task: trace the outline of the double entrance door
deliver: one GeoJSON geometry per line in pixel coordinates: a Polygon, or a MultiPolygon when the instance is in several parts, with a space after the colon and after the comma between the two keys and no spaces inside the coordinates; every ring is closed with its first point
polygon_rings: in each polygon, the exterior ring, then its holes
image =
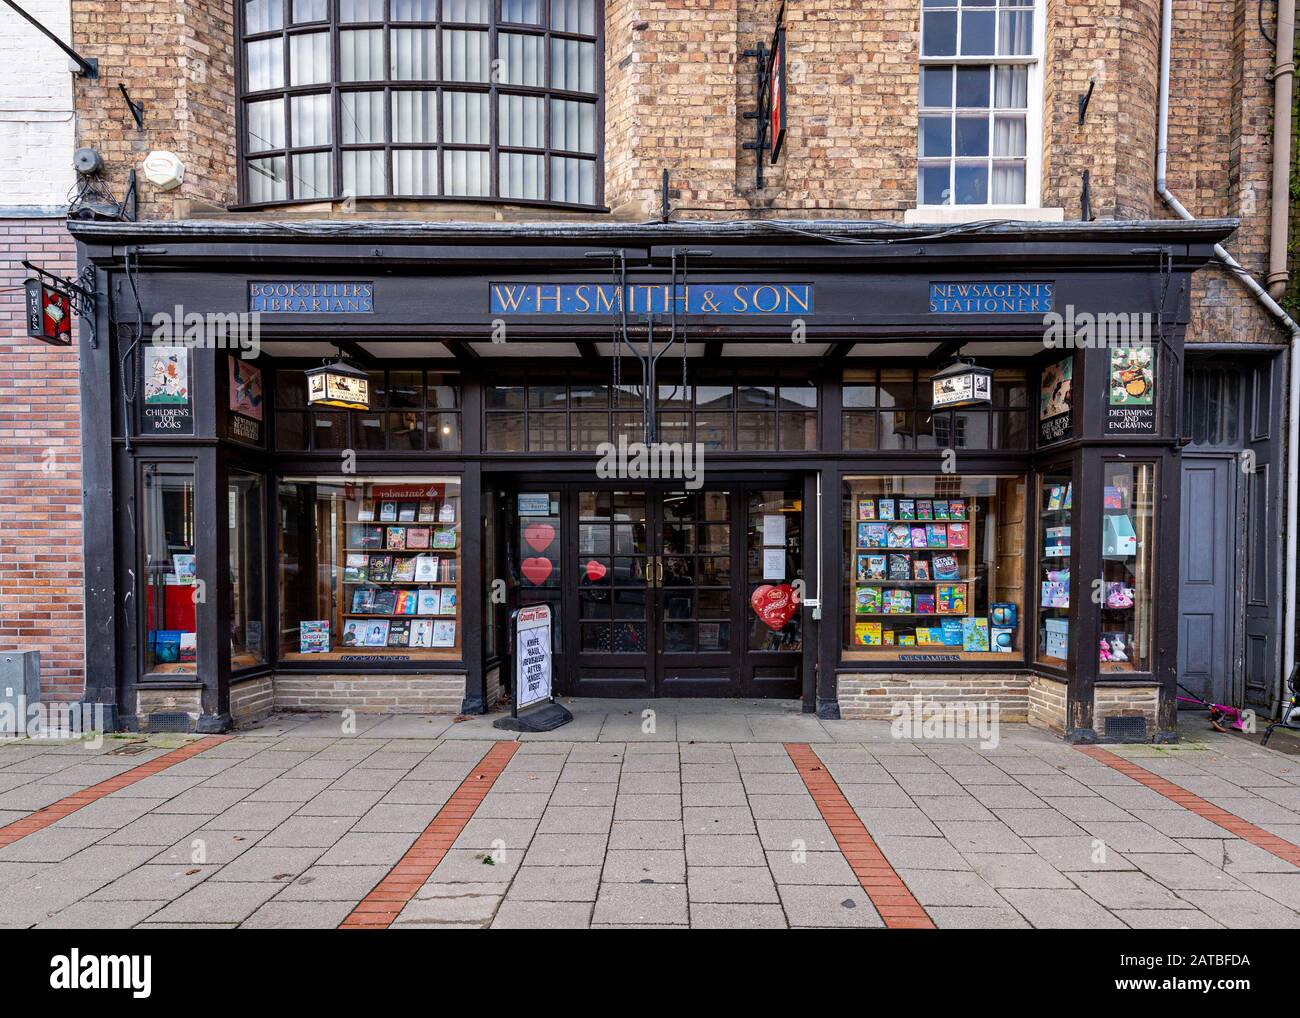
{"type": "Polygon", "coordinates": [[[531,603],[541,595],[558,610],[556,671],[559,690],[570,695],[608,697],[798,697],[801,691],[802,621],[797,609],[783,625],[779,614],[765,623],[750,606],[751,595],[761,587],[793,586],[803,577],[802,487],[720,483],[692,490],[677,484],[624,484],[619,485],[567,484],[530,504],[559,510],[544,521],[519,515],[519,604],[531,603]],[[540,562],[536,547],[552,534],[558,538],[556,552],[540,562]],[[531,590],[530,575],[546,575],[548,591],[531,590]]]}

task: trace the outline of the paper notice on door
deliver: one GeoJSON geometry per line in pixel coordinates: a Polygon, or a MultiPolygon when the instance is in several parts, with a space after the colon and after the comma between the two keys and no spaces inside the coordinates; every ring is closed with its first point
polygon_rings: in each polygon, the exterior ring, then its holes
{"type": "Polygon", "coordinates": [[[778,514],[771,514],[763,516],[763,545],[768,546],[777,545],[784,546],[786,538],[786,521],[784,515],[778,514]]]}
{"type": "Polygon", "coordinates": [[[784,548],[769,549],[765,548],[763,552],[763,580],[785,580],[786,553],[784,548]]]}

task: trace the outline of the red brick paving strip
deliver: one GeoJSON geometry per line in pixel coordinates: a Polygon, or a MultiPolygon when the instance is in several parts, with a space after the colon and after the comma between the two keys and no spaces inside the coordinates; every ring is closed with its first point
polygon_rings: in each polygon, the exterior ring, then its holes
{"type": "Polygon", "coordinates": [[[809,745],[786,743],[785,748],[859,882],[888,928],[934,929],[935,925],[882,853],[822,762],[809,745]]]}
{"type": "Polygon", "coordinates": [[[1219,807],[1199,796],[1115,754],[1096,746],[1075,746],[1079,751],[1107,765],[1244,840],[1300,868],[1300,847],[1293,844],[1219,807]]]}
{"type": "Polygon", "coordinates": [[[519,747],[518,742],[498,742],[492,746],[443,806],[428,826],[393,868],[340,925],[339,929],[387,929],[433,873],[475,812],[519,747]]]}
{"type": "Polygon", "coordinates": [[[205,737],[128,770],[116,776],[59,800],[19,820],[0,828],[0,848],[13,844],[22,838],[48,827],[67,816],[115,792],[191,758],[218,744],[228,740],[231,736],[214,735],[205,737]]]}

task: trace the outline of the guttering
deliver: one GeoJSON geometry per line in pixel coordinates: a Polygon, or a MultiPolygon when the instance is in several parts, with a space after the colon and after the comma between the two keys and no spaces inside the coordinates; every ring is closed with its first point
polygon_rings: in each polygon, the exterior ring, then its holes
{"type": "Polygon", "coordinates": [[[1271,228],[1267,288],[1271,298],[1282,299],[1288,286],[1288,243],[1291,147],[1292,96],[1294,73],[1295,0],[1279,0],[1276,24],[1276,53],[1273,73],[1274,97],[1271,228]]]}
{"type": "MultiPolygon", "coordinates": [[[[1219,244],[1214,245],[1214,254],[1290,334],[1289,351],[1285,563],[1282,679],[1289,677],[1295,664],[1296,649],[1297,525],[1297,499],[1300,494],[1300,327],[1261,285],[1219,244]]],[[[1172,29],[1172,0],[1162,0],[1161,23],[1156,190],[1163,201],[1183,220],[1195,218],[1167,188],[1169,78],[1172,29]]],[[[1288,25],[1294,30],[1294,0],[1280,0],[1278,47],[1282,53],[1282,7],[1289,8],[1288,25]]],[[[1273,211],[1275,219],[1280,202],[1275,190],[1273,211]]],[[[1284,689],[1279,681],[1276,694],[1280,697],[1284,689]]],[[[1290,80],[1285,84],[1289,95],[1290,80]]],[[[1289,130],[1287,146],[1289,160],[1289,130]]]]}

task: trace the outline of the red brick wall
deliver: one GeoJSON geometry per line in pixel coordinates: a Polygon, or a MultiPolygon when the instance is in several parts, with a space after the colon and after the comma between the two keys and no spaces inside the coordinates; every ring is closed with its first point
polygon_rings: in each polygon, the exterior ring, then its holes
{"type": "Polygon", "coordinates": [[[22,282],[28,272],[19,264],[24,258],[63,275],[75,275],[75,247],[62,219],[0,219],[0,363],[0,492],[0,650],[40,650],[42,696],[52,699],[79,699],[84,687],[84,639],[78,362],[76,347],[54,347],[26,337],[22,282]]]}

